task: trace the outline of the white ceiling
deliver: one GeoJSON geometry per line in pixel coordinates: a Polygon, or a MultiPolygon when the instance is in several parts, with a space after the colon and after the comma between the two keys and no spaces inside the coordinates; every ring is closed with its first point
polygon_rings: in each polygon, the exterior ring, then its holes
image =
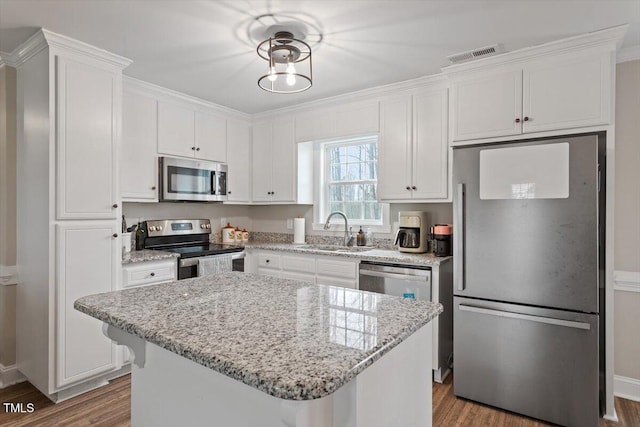
{"type": "Polygon", "coordinates": [[[626,23],[631,24],[622,47],[640,46],[640,1],[505,0],[501,1],[361,0],[260,0],[197,1],[173,0],[0,0],[0,51],[10,52],[40,27],[77,39],[132,59],[133,63],[124,74],[249,113],[258,112],[436,73],[447,63],[447,55],[501,42],[508,51],[626,23]],[[257,78],[267,71],[267,63],[257,56],[254,43],[247,34],[247,28],[257,25],[253,18],[266,13],[292,14],[314,23],[322,30],[324,39],[313,51],[314,85],[304,93],[283,95],[267,93],[257,86],[257,78]]]}

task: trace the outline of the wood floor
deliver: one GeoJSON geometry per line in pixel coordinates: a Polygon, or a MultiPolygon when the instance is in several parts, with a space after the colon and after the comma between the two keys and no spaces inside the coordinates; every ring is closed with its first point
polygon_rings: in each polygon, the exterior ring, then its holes
{"type": "MultiPolygon", "coordinates": [[[[130,425],[130,376],[127,375],[112,381],[109,385],[55,405],[28,383],[23,383],[0,390],[0,402],[23,403],[33,403],[36,409],[31,413],[13,414],[5,412],[4,407],[0,408],[0,426],[14,427],[23,426],[35,427],[84,426],[122,427],[130,425]]],[[[433,425],[451,427],[455,426],[466,427],[470,426],[503,427],[533,427],[548,426],[548,424],[504,411],[456,398],[452,390],[452,376],[443,384],[434,384],[433,395],[433,425]]],[[[600,427],[640,427],[640,403],[616,398],[615,404],[620,423],[601,420],[600,427]]]]}

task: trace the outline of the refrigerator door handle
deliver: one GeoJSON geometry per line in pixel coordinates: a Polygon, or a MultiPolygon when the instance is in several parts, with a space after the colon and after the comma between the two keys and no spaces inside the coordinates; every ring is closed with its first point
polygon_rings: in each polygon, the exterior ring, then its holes
{"type": "Polygon", "coordinates": [[[586,330],[590,330],[591,327],[589,323],[572,321],[561,319],[524,314],[492,309],[460,304],[458,308],[462,311],[466,311],[490,315],[500,317],[517,319],[549,324],[560,326],[586,330]]]}
{"type": "Polygon", "coordinates": [[[462,291],[465,289],[464,249],[465,213],[465,183],[459,183],[457,187],[457,195],[456,199],[457,205],[454,214],[454,270],[454,277],[456,284],[457,290],[462,291]]]}

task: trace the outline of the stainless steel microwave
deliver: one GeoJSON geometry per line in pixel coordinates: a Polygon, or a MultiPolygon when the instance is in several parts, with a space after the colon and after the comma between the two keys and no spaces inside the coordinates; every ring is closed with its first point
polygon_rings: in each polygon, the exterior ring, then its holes
{"type": "Polygon", "coordinates": [[[164,201],[227,201],[227,166],[219,163],[198,160],[171,158],[173,157],[159,157],[159,164],[159,200],[164,201]]]}

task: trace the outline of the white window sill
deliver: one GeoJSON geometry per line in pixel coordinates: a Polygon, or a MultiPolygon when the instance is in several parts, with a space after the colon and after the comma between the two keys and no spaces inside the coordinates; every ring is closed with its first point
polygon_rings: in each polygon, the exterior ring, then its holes
{"type": "MultiPolygon", "coordinates": [[[[362,228],[365,234],[369,228],[373,233],[391,233],[391,225],[371,225],[363,224],[356,222],[349,222],[349,226],[353,227],[353,231],[354,235],[359,231],[359,228],[362,224],[362,228]]],[[[344,233],[344,222],[332,222],[329,230],[324,230],[324,223],[312,223],[312,231],[318,231],[323,232],[328,234],[338,232],[344,233]]]]}

